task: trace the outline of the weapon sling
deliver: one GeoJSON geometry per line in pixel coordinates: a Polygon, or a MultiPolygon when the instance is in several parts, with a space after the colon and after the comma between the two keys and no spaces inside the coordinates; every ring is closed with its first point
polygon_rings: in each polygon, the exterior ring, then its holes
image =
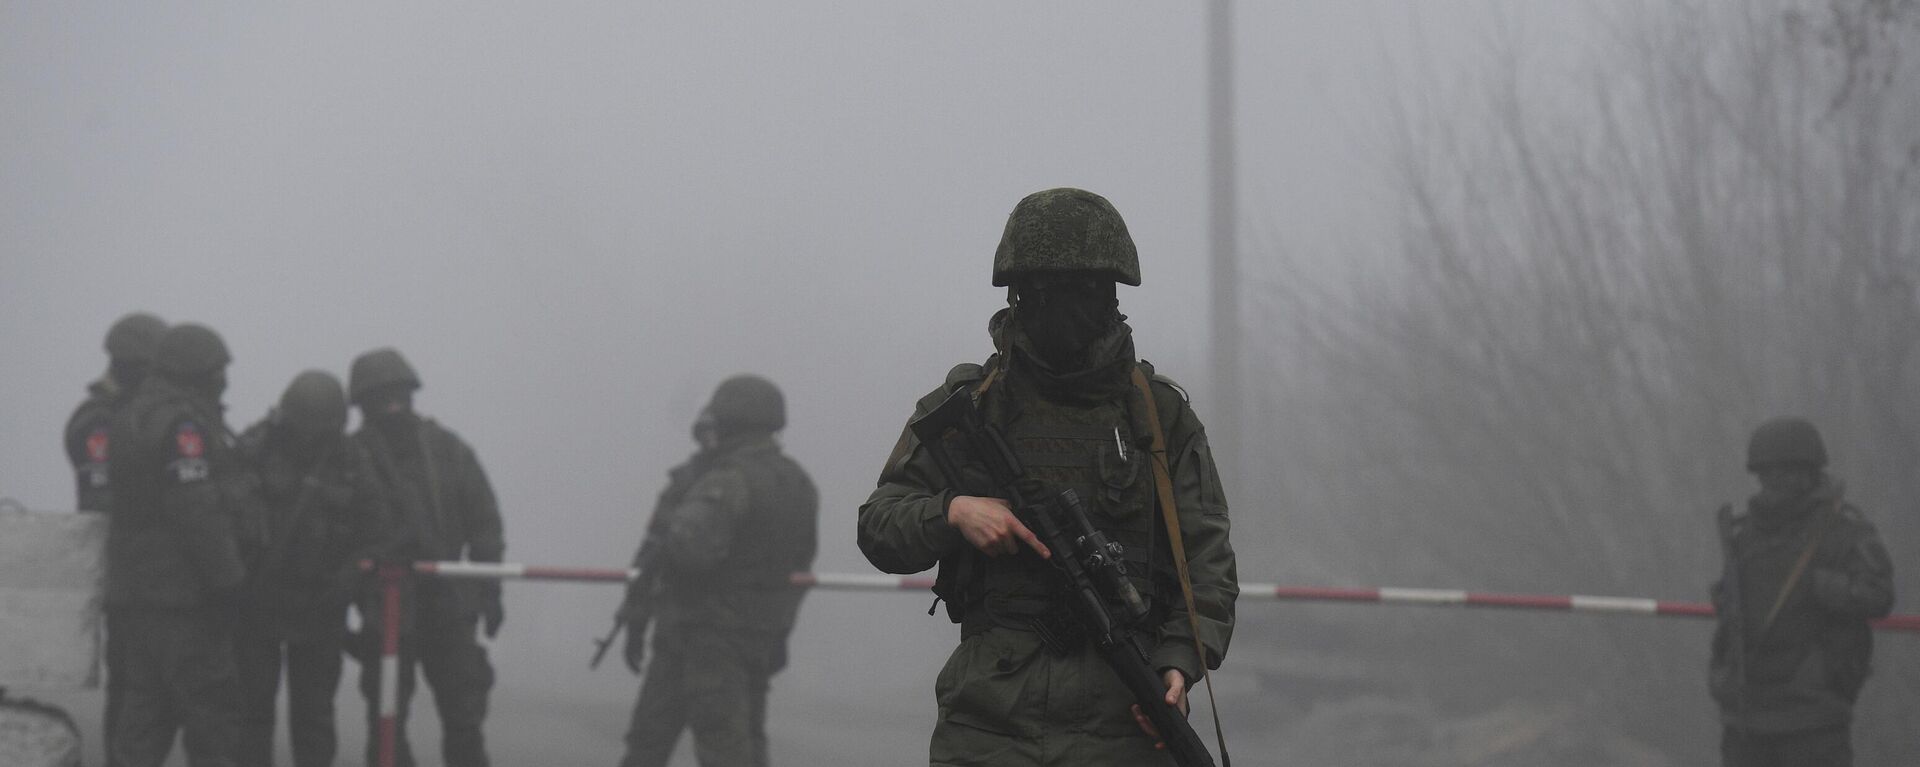
{"type": "Polygon", "coordinates": [[[1198,618],[1175,499],[1173,495],[1164,433],[1150,386],[1143,372],[1136,366],[1132,373],[1133,383],[1142,394],[1151,437],[1152,466],[1158,498],[1188,615],[1198,661],[1202,666],[1202,679],[1206,686],[1223,767],[1230,767],[1231,762],[1226,749],[1216,701],[1211,686],[1211,674],[1206,673],[1207,657],[1199,635],[1198,618]]]}
{"type": "MultiPolygon", "coordinates": [[[[1789,597],[1797,586],[1829,529],[1834,525],[1829,521],[1815,530],[1805,549],[1795,563],[1781,587],[1780,591],[1763,621],[1759,629],[1760,636],[1764,637],[1783,608],[1789,597]]],[[[1840,502],[1836,500],[1831,511],[1837,516],[1840,502]]]]}
{"type": "Polygon", "coordinates": [[[260,575],[265,576],[278,569],[280,562],[284,557],[294,533],[304,521],[311,506],[309,502],[320,483],[318,477],[332,458],[334,446],[329,445],[302,480],[302,489],[291,510],[286,516],[282,529],[278,531],[269,531],[268,535],[274,538],[265,552],[259,568],[260,575]]]}

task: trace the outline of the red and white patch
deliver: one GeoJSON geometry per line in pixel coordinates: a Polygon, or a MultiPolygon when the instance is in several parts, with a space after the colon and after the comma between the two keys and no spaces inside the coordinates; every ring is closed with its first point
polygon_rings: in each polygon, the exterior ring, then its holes
{"type": "Polygon", "coordinates": [[[180,456],[186,458],[198,458],[205,454],[204,438],[193,424],[181,424],[176,436],[176,447],[180,456]]]}
{"type": "Polygon", "coordinates": [[[86,439],[85,446],[90,462],[103,463],[107,461],[109,457],[108,451],[109,439],[107,429],[95,429],[86,439]]]}

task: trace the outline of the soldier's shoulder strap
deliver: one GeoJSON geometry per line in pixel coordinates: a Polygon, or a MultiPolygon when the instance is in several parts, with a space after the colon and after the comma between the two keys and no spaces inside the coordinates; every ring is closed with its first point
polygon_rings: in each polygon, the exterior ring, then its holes
{"type": "Polygon", "coordinates": [[[1207,672],[1207,655],[1200,637],[1197,609],[1171,480],[1167,443],[1150,381],[1151,367],[1143,363],[1135,367],[1132,373],[1133,383],[1142,395],[1151,436],[1151,457],[1149,462],[1153,471],[1157,495],[1189,620],[1189,627],[1214,716],[1216,736],[1223,761],[1227,760],[1223,732],[1219,719],[1217,703],[1211,685],[1211,674],[1207,672]]]}
{"type": "Polygon", "coordinates": [[[974,396],[976,400],[985,394],[1002,375],[1004,369],[999,354],[991,355],[984,363],[961,363],[950,370],[945,380],[945,388],[948,394],[968,386],[974,387],[974,396]]]}

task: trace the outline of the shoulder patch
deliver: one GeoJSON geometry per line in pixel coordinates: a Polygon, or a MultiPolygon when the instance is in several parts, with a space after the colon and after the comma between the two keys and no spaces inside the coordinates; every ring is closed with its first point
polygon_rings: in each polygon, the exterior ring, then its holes
{"type": "Polygon", "coordinates": [[[176,428],[174,437],[177,457],[188,458],[198,458],[203,456],[205,452],[205,443],[204,436],[198,426],[193,421],[181,421],[176,428]]]}
{"type": "Polygon", "coordinates": [[[182,420],[175,426],[173,438],[173,458],[167,465],[167,471],[178,484],[194,483],[208,479],[211,474],[210,465],[206,457],[205,434],[193,420],[182,420]]]}
{"type": "Polygon", "coordinates": [[[109,429],[104,426],[96,426],[87,436],[85,440],[85,449],[89,461],[96,463],[106,463],[109,458],[109,429]]]}

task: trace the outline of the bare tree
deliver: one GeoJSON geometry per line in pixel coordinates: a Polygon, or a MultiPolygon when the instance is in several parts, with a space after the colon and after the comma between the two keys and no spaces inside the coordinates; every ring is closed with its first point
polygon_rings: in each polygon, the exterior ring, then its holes
{"type": "MultiPolygon", "coordinates": [[[[1266,433],[1315,435],[1274,445],[1277,462],[1303,470],[1279,476],[1302,514],[1318,571],[1362,581],[1439,582],[1479,587],[1702,598],[1716,561],[1710,509],[1743,487],[1739,456],[1747,430],[1769,414],[1804,413],[1825,429],[1851,493],[1873,512],[1898,560],[1920,568],[1920,407],[1920,291],[1920,4],[1910,0],[1769,0],[1757,3],[1651,2],[1596,18],[1613,33],[1581,81],[1530,78],[1519,48],[1496,39],[1487,77],[1452,112],[1402,100],[1392,147],[1404,205],[1395,267],[1350,286],[1276,280],[1259,305],[1291,356],[1261,373],[1291,385],[1270,387],[1266,433]]],[[[1706,634],[1650,636],[1646,625],[1550,624],[1526,636],[1479,637],[1496,665],[1517,657],[1553,658],[1592,676],[1577,717],[1638,747],[1648,763],[1704,763],[1715,741],[1703,680],[1706,634]]],[[[1864,763],[1911,761],[1920,749],[1910,724],[1915,648],[1883,646],[1883,677],[1864,702],[1858,742],[1864,763]]],[[[1434,672],[1428,686],[1457,679],[1434,672]]],[[[1502,697],[1494,684],[1481,703],[1502,697]]]]}

